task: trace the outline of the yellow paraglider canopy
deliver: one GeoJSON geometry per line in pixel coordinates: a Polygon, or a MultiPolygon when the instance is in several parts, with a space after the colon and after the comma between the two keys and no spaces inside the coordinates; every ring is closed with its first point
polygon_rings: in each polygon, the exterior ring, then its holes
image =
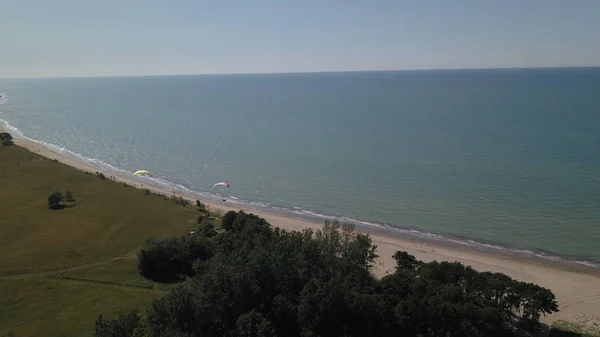
{"type": "Polygon", "coordinates": [[[146,174],[150,174],[150,172],[146,170],[139,170],[137,171],[132,175],[136,175],[144,173],[146,174]]]}

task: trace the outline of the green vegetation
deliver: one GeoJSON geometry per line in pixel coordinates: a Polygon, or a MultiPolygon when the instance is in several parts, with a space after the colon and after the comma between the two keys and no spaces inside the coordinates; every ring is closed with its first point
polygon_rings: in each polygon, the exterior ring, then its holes
{"type": "Polygon", "coordinates": [[[88,174],[28,151],[18,146],[0,147],[0,210],[0,336],[11,330],[18,336],[93,336],[94,322],[99,314],[113,316],[128,308],[139,307],[143,312],[170,287],[149,281],[138,275],[136,255],[147,238],[164,238],[181,235],[199,226],[196,222],[198,212],[195,207],[182,207],[164,201],[162,196],[146,196],[143,191],[123,186],[109,179],[103,180],[100,175],[88,174]],[[63,191],[70,190],[77,200],[72,206],[58,211],[48,209],[48,193],[57,189],[63,191]]]}
{"type": "Polygon", "coordinates": [[[187,206],[191,205],[191,204],[188,200],[183,198],[184,197],[178,196],[173,195],[171,198],[171,199],[174,203],[178,205],[187,206]]]}
{"type": "Polygon", "coordinates": [[[61,208],[61,204],[59,203],[64,200],[64,196],[63,195],[60,191],[57,190],[53,192],[48,196],[48,208],[51,209],[57,209],[61,208]]]}
{"type": "Polygon", "coordinates": [[[187,237],[165,239],[161,240],[151,240],[142,248],[138,254],[138,268],[139,274],[154,281],[163,282],[173,282],[184,279],[187,276],[193,276],[195,272],[192,265],[197,261],[204,261],[212,255],[210,244],[206,238],[201,236],[185,236],[187,237]]]}
{"type": "Polygon", "coordinates": [[[199,211],[205,212],[207,209],[206,205],[201,202],[200,200],[196,200],[196,207],[197,207],[199,211]]]}
{"type": "Polygon", "coordinates": [[[553,323],[552,326],[549,337],[600,337],[600,326],[591,326],[580,324],[560,320],[553,323]]]}
{"type": "Polygon", "coordinates": [[[210,238],[205,237],[172,239],[149,244],[139,253],[139,264],[164,266],[165,261],[176,259],[175,265],[193,265],[193,270],[160,269],[169,280],[185,275],[189,280],[170,290],[168,294],[154,302],[144,318],[134,310],[108,320],[101,316],[96,323],[96,336],[319,336],[414,336],[424,337],[527,336],[537,330],[540,316],[557,311],[557,304],[552,292],[536,285],[516,281],[503,274],[478,272],[459,263],[423,263],[403,251],[396,253],[397,268],[395,273],[377,281],[369,272],[376,257],[376,248],[367,235],[356,233],[351,227],[335,222],[326,222],[321,231],[289,232],[273,228],[263,219],[251,214],[228,212],[223,218],[223,227],[226,231],[210,238]],[[191,244],[200,254],[185,254],[191,244]]]}
{"type": "Polygon", "coordinates": [[[119,336],[132,336],[139,335],[142,328],[140,324],[141,317],[140,317],[138,309],[132,309],[134,310],[129,310],[121,314],[118,318],[106,320],[100,315],[96,322],[95,326],[96,336],[104,337],[119,336]]]}
{"type": "Polygon", "coordinates": [[[9,133],[3,132],[1,133],[0,134],[0,144],[4,146],[8,146],[13,145],[13,137],[9,133]]]}

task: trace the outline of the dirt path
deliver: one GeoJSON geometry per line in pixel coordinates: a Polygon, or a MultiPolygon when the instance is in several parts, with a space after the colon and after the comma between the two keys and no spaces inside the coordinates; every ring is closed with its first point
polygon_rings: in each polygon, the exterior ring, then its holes
{"type": "Polygon", "coordinates": [[[82,284],[100,286],[108,287],[113,288],[124,288],[128,290],[148,292],[151,292],[159,294],[165,294],[169,291],[165,289],[156,289],[151,286],[147,286],[115,282],[94,280],[90,279],[75,278],[69,277],[52,277],[44,279],[51,280],[82,284]]]}
{"type": "Polygon", "coordinates": [[[34,278],[43,280],[67,282],[115,288],[123,288],[136,291],[153,292],[159,294],[166,294],[168,290],[162,289],[157,289],[149,286],[97,280],[62,276],[56,276],[59,274],[75,271],[83,269],[92,268],[105,265],[115,261],[129,259],[133,256],[121,256],[104,260],[86,263],[78,265],[39,272],[35,272],[0,276],[0,280],[15,280],[34,279],[34,278]]]}

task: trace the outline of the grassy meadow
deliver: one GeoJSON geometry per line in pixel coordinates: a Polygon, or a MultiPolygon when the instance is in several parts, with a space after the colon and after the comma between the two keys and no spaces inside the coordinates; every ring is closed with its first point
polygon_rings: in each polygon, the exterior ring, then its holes
{"type": "Polygon", "coordinates": [[[94,321],[99,314],[113,315],[124,309],[138,306],[142,309],[148,307],[152,300],[165,293],[165,286],[153,283],[137,275],[136,253],[146,239],[183,235],[196,225],[196,218],[201,214],[195,207],[178,205],[162,196],[155,195],[106,179],[102,179],[40,156],[19,146],[0,146],[0,257],[0,336],[10,330],[17,336],[93,336],[94,321]],[[67,207],[56,210],[48,209],[48,196],[53,190],[72,191],[74,202],[63,202],[67,207]]]}

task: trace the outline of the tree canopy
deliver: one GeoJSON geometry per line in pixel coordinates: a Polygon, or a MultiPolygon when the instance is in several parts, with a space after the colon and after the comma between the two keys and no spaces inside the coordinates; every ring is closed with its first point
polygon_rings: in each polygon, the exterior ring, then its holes
{"type": "Polygon", "coordinates": [[[481,273],[459,263],[439,262],[422,263],[403,251],[393,255],[397,263],[396,271],[380,280],[373,277],[370,270],[376,257],[376,247],[368,235],[355,232],[352,227],[328,220],[320,231],[286,231],[271,227],[266,220],[240,211],[226,213],[223,218],[224,232],[210,237],[201,236],[149,242],[138,255],[141,274],[154,279],[185,280],[163,297],[153,302],[143,321],[133,310],[109,321],[100,316],[96,325],[96,336],[118,336],[110,331],[120,331],[119,336],[290,336],[411,336],[418,337],[523,336],[534,329],[541,315],[557,311],[557,303],[551,291],[533,284],[520,282],[500,273],[481,273]],[[147,270],[146,264],[155,265],[147,270]]]}
{"type": "Polygon", "coordinates": [[[61,208],[61,206],[60,202],[64,200],[64,197],[62,193],[58,190],[57,190],[53,192],[48,196],[48,208],[51,209],[56,209],[61,208]]]}
{"type": "Polygon", "coordinates": [[[9,133],[3,132],[1,133],[0,134],[0,143],[5,146],[9,146],[13,144],[13,137],[9,133]]]}

